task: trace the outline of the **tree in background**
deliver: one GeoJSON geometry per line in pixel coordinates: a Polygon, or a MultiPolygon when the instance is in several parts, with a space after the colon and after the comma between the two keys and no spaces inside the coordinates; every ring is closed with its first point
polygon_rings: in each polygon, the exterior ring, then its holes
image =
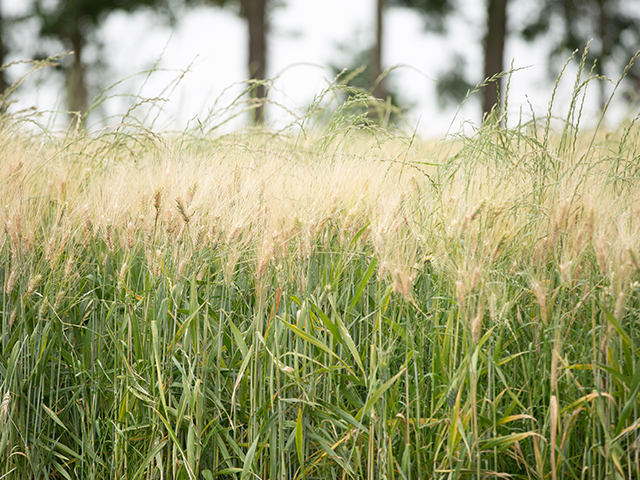
{"type": "MultiPolygon", "coordinates": [[[[439,106],[443,108],[451,104],[458,104],[462,102],[475,83],[470,81],[465,74],[466,62],[464,56],[456,53],[449,68],[438,75],[438,81],[436,88],[439,106]]],[[[498,27],[501,23],[496,20],[495,13],[500,10],[495,8],[495,4],[500,3],[506,4],[506,0],[488,0],[488,15],[484,46],[485,65],[484,72],[486,79],[502,71],[504,44],[506,30],[503,26],[502,33],[498,27]]],[[[446,31],[446,19],[456,11],[457,5],[455,0],[391,0],[394,5],[414,9],[421,14],[425,22],[425,29],[430,32],[443,35],[446,31]]],[[[483,113],[489,112],[497,102],[496,85],[485,86],[485,100],[483,104],[483,113]]],[[[502,23],[506,23],[506,19],[503,19],[502,23]]]]}
{"type": "MultiPolygon", "coordinates": [[[[559,20],[563,27],[561,35],[553,40],[549,55],[549,64],[552,75],[558,75],[558,60],[563,61],[569,53],[577,49],[584,49],[588,42],[593,39],[588,58],[590,63],[595,61],[595,73],[599,75],[619,76],[625,66],[640,47],[640,18],[632,15],[631,10],[624,8],[624,3],[619,0],[544,0],[537,16],[523,29],[522,34],[526,40],[533,40],[543,35],[551,35],[550,27],[553,20],[559,20]]],[[[628,77],[636,84],[636,91],[640,84],[640,70],[636,64],[636,68],[629,70],[628,77]]],[[[605,83],[600,81],[600,104],[603,109],[606,102],[605,83]]]]}
{"type": "Polygon", "coordinates": [[[372,93],[375,98],[386,99],[387,95],[384,83],[384,79],[381,76],[383,72],[382,61],[382,50],[384,27],[384,15],[386,8],[387,0],[377,0],[376,5],[376,19],[375,28],[376,30],[374,47],[372,51],[371,72],[371,83],[374,87],[372,93]]]}
{"type": "Polygon", "coordinates": [[[394,5],[414,9],[423,15],[426,30],[441,34],[445,32],[445,21],[448,15],[452,14],[455,10],[455,0],[391,0],[391,4],[394,5]]]}
{"type": "Polygon", "coordinates": [[[267,91],[264,81],[266,80],[268,46],[267,42],[268,24],[268,15],[272,0],[208,0],[209,3],[219,6],[235,5],[240,7],[239,15],[246,20],[248,28],[248,76],[254,83],[251,88],[251,96],[255,103],[252,116],[252,122],[261,125],[264,121],[264,101],[267,91]]]}
{"type": "MultiPolygon", "coordinates": [[[[488,79],[504,71],[504,50],[507,34],[507,8],[508,0],[487,0],[487,21],[483,46],[484,48],[484,78],[488,79]]],[[[496,106],[500,111],[502,104],[502,78],[496,78],[495,84],[490,84],[484,87],[483,92],[483,116],[489,115],[496,106]]]]}
{"type": "Polygon", "coordinates": [[[266,88],[264,81],[266,78],[267,56],[267,14],[268,0],[242,0],[242,10],[248,24],[249,47],[248,56],[248,60],[249,78],[258,82],[252,90],[252,97],[257,99],[258,103],[254,111],[253,120],[256,124],[261,124],[264,120],[264,109],[263,100],[266,96],[266,88]]]}
{"type": "MultiPolygon", "coordinates": [[[[503,78],[498,75],[505,70],[504,51],[508,33],[507,26],[507,10],[508,0],[486,0],[486,21],[483,42],[483,79],[494,79],[482,88],[482,110],[483,118],[487,118],[493,111],[499,117],[504,100],[502,96],[503,88],[503,78]]],[[[440,97],[458,102],[462,101],[473,87],[472,83],[465,78],[463,71],[466,64],[462,56],[455,56],[453,68],[440,77],[437,89],[440,97]]]]}
{"type": "MultiPolygon", "coordinates": [[[[5,33],[8,23],[3,14],[2,9],[0,3],[0,66],[6,62],[7,50],[5,37],[5,33]]],[[[4,68],[0,72],[0,95],[5,91],[7,87],[7,83],[4,68]]],[[[4,106],[0,106],[1,109],[4,106]]]]}
{"type": "MultiPolygon", "coordinates": [[[[374,29],[375,29],[374,42],[372,47],[354,52],[350,52],[352,59],[345,68],[350,72],[360,72],[353,75],[349,74],[345,77],[349,79],[349,84],[359,89],[367,92],[372,96],[378,99],[386,100],[389,94],[387,90],[385,78],[381,77],[384,71],[382,63],[382,58],[384,31],[384,18],[387,7],[387,0],[376,0],[376,5],[374,29]]],[[[332,63],[331,67],[335,74],[338,74],[344,69],[332,63]]],[[[340,49],[346,51],[348,47],[341,46],[340,49]]]]}
{"type": "MultiPolygon", "coordinates": [[[[38,19],[39,27],[39,36],[43,42],[53,39],[60,41],[64,48],[74,51],[72,64],[63,63],[61,67],[65,74],[67,82],[67,107],[71,114],[81,119],[82,115],[86,113],[88,105],[88,91],[86,75],[87,69],[92,67],[85,58],[86,47],[92,43],[96,43],[95,32],[111,12],[118,10],[130,12],[142,7],[155,7],[159,8],[168,7],[168,1],[161,0],[35,0],[32,15],[38,19]]],[[[169,9],[164,9],[163,13],[169,14],[169,9]]]]}
{"type": "Polygon", "coordinates": [[[14,12],[8,15],[6,11],[2,8],[4,5],[3,0],[0,0],[0,114],[6,114],[10,102],[9,97],[22,82],[24,78],[13,81],[7,74],[6,68],[16,64],[7,61],[17,44],[14,35],[20,31],[21,23],[25,20],[24,16],[14,12]]]}
{"type": "MultiPolygon", "coordinates": [[[[373,60],[376,56],[376,44],[369,48],[355,51],[351,49],[351,45],[341,45],[337,48],[345,54],[347,62],[343,63],[333,63],[329,66],[340,86],[336,91],[341,113],[350,116],[355,119],[357,124],[374,124],[385,127],[392,125],[399,125],[404,121],[403,112],[407,107],[405,103],[392,84],[388,82],[389,77],[384,77],[380,83],[375,82],[380,79],[381,69],[377,70],[373,60]],[[380,88],[381,84],[385,84],[380,88]]],[[[331,114],[336,113],[332,109],[328,109],[331,114]]]]}
{"type": "MultiPolygon", "coordinates": [[[[372,96],[379,99],[386,99],[389,95],[385,80],[382,76],[384,71],[382,63],[382,54],[384,38],[384,18],[389,0],[376,0],[375,23],[375,40],[372,48],[361,52],[357,52],[352,67],[357,68],[357,64],[367,52],[369,56],[369,62],[365,62],[366,66],[363,76],[358,75],[356,82],[358,87],[365,90],[370,90],[372,96]]],[[[450,12],[452,7],[451,0],[390,0],[390,5],[414,8],[425,14],[428,21],[428,25],[440,32],[444,31],[444,16],[450,12]]],[[[336,70],[336,66],[331,67],[336,70]]]]}
{"type": "Polygon", "coordinates": [[[460,54],[454,54],[450,68],[438,74],[438,80],[436,85],[437,101],[440,108],[443,109],[451,105],[458,105],[462,103],[474,86],[467,77],[465,73],[467,63],[464,57],[460,54]]]}

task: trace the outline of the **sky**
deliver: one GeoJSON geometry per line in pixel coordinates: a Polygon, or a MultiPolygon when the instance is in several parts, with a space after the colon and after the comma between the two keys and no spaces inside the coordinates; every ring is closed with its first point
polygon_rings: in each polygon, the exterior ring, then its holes
{"type": "MultiPolygon", "coordinates": [[[[115,86],[106,93],[112,97],[99,107],[96,117],[110,117],[115,121],[136,102],[129,94],[138,93],[140,98],[161,98],[162,112],[152,110],[146,122],[157,117],[153,127],[162,130],[181,130],[224,110],[244,89],[242,82],[246,77],[246,25],[233,11],[207,7],[199,7],[186,12],[173,29],[156,16],[144,11],[132,14],[116,13],[107,18],[98,34],[104,49],[87,53],[99,57],[107,67],[94,74],[92,82],[115,86]],[[142,72],[155,69],[150,76],[142,72]]],[[[373,44],[375,0],[285,0],[272,13],[269,39],[268,76],[275,78],[268,98],[275,103],[267,109],[268,120],[275,129],[293,123],[334,78],[329,64],[347,64],[352,54],[373,44]]],[[[482,63],[482,40],[485,17],[485,2],[480,0],[461,0],[460,13],[449,20],[448,36],[442,37],[428,33],[420,16],[410,9],[390,8],[386,13],[383,52],[383,67],[397,67],[389,81],[401,95],[401,100],[413,106],[407,113],[407,130],[415,130],[424,137],[436,137],[478,125],[480,118],[480,98],[471,101],[456,114],[456,108],[439,109],[436,96],[436,78],[450,67],[454,55],[461,54],[467,59],[467,76],[475,81],[481,81],[482,63]]],[[[527,67],[514,74],[510,84],[509,115],[513,119],[546,113],[553,87],[546,64],[547,46],[542,42],[528,44],[512,36],[507,43],[505,59],[517,68],[527,67]]],[[[33,76],[17,96],[19,101],[12,109],[34,106],[41,111],[64,109],[64,95],[61,82],[50,81],[51,74],[44,71],[33,76]]],[[[509,27],[513,32],[536,8],[537,0],[516,0],[509,12],[509,27]]],[[[559,116],[566,107],[573,86],[575,69],[570,68],[560,84],[556,105],[559,116]]],[[[29,0],[1,0],[4,15],[24,9],[29,0]]],[[[25,27],[20,43],[27,52],[31,47],[33,34],[25,27]]],[[[225,125],[228,130],[246,125],[246,115],[225,125]]],[[[598,108],[595,88],[587,101],[587,109],[598,108]]],[[[616,114],[619,118],[626,114],[620,107],[616,114]]]]}

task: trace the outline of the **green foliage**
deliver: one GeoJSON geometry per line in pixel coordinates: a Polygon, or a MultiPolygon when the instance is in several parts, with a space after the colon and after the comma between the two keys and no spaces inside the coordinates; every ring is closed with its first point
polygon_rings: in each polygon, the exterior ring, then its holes
{"type": "MultiPolygon", "coordinates": [[[[596,59],[595,71],[600,74],[607,74],[607,66],[611,63],[610,70],[619,71],[637,52],[640,41],[640,19],[632,11],[625,8],[622,3],[616,0],[547,0],[521,31],[523,37],[530,41],[549,33],[552,20],[557,19],[563,24],[563,30],[558,39],[552,39],[550,54],[551,61],[561,60],[568,54],[585,46],[589,41],[594,40],[587,62],[592,65],[596,59]]],[[[640,81],[640,70],[636,67],[630,71],[628,77],[636,82],[640,81]]]]}
{"type": "Polygon", "coordinates": [[[42,0],[35,0],[35,14],[41,22],[40,31],[41,35],[57,37],[64,40],[78,34],[85,35],[90,29],[98,26],[108,14],[116,10],[129,12],[142,7],[168,7],[169,3],[165,0],[57,0],[53,2],[42,0]]]}
{"type": "Polygon", "coordinates": [[[384,127],[401,125],[404,120],[402,113],[407,107],[400,95],[393,86],[393,76],[391,71],[383,72],[382,77],[372,81],[372,48],[367,49],[352,53],[341,47],[342,52],[351,57],[347,65],[331,64],[330,68],[335,76],[336,85],[341,85],[338,96],[341,110],[360,117],[363,123],[371,123],[380,125],[384,127]],[[388,98],[378,99],[372,97],[376,83],[385,80],[385,92],[388,98]]]}
{"type": "Polygon", "coordinates": [[[452,67],[444,73],[439,75],[438,82],[436,86],[436,91],[438,95],[438,105],[442,108],[451,105],[459,105],[464,101],[468,94],[475,87],[467,79],[464,73],[466,64],[462,56],[456,56],[452,67]]]}
{"type": "Polygon", "coordinates": [[[426,29],[442,33],[445,29],[444,24],[447,16],[455,10],[456,4],[455,0],[390,0],[390,4],[414,9],[421,13],[425,21],[426,29]]]}
{"type": "Polygon", "coordinates": [[[61,42],[65,50],[73,52],[73,62],[63,61],[59,66],[66,76],[67,90],[67,108],[73,118],[72,122],[81,122],[88,109],[89,91],[94,89],[101,90],[105,85],[87,85],[86,68],[105,67],[100,55],[91,63],[85,58],[84,49],[89,43],[101,48],[95,34],[97,29],[109,14],[117,10],[128,12],[141,8],[150,8],[171,20],[175,18],[170,0],[58,0],[52,1],[36,0],[26,18],[35,18],[38,31],[38,52],[35,56],[43,58],[60,53],[59,51],[49,51],[51,38],[61,42]]]}

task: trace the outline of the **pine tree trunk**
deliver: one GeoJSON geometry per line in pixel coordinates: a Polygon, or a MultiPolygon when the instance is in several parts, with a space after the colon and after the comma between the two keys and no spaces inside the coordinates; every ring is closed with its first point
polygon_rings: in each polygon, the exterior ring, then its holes
{"type": "MultiPolygon", "coordinates": [[[[266,39],[267,28],[266,13],[266,5],[268,0],[243,0],[243,12],[248,24],[249,41],[248,60],[249,76],[252,80],[261,81],[265,80],[266,76],[266,56],[267,52],[266,39]]],[[[266,95],[266,87],[263,85],[259,85],[252,90],[252,97],[258,102],[262,102],[266,95]]],[[[255,124],[261,124],[264,120],[264,106],[260,104],[253,111],[253,117],[252,119],[255,124]]]]}
{"type": "Polygon", "coordinates": [[[82,61],[83,43],[83,38],[79,32],[71,38],[74,55],[74,61],[69,72],[68,81],[68,108],[73,121],[82,121],[82,116],[86,113],[87,107],[87,91],[85,75],[85,69],[82,61]]]}
{"type": "MultiPolygon", "coordinates": [[[[611,55],[611,49],[609,39],[607,33],[607,27],[609,20],[605,4],[605,0],[598,0],[598,33],[601,51],[596,66],[596,72],[600,75],[606,75],[605,64],[611,55]]],[[[606,86],[607,82],[603,81],[598,81],[600,101],[600,108],[603,112],[607,101],[606,86]]]]}
{"type": "MultiPolygon", "coordinates": [[[[383,17],[386,6],[386,0],[377,0],[376,11],[376,40],[372,57],[371,80],[373,86],[383,72],[382,63],[383,22],[383,17]]],[[[386,89],[384,87],[384,82],[380,81],[374,88],[372,93],[374,97],[378,98],[385,99],[387,95],[386,89]]]]}
{"type": "MultiPolygon", "coordinates": [[[[7,49],[4,41],[5,35],[5,23],[0,7],[0,66],[6,62],[7,49]]],[[[0,73],[0,96],[4,93],[8,86],[6,80],[5,72],[3,69],[0,73]]],[[[0,113],[4,113],[5,107],[4,105],[0,105],[0,113]]]]}
{"type": "MultiPolygon", "coordinates": [[[[498,73],[502,72],[504,68],[504,52],[505,40],[507,32],[507,6],[508,0],[488,0],[487,15],[487,30],[484,43],[484,74],[485,78],[489,78],[498,73]]],[[[483,110],[483,114],[488,115],[496,105],[500,110],[501,104],[498,91],[502,94],[502,80],[496,82],[484,87],[483,110]]]]}

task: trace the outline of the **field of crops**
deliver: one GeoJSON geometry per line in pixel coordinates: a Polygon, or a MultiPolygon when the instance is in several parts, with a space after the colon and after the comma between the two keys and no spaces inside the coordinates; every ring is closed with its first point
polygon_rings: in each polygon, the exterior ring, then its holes
{"type": "Polygon", "coordinates": [[[0,479],[432,479],[437,478],[640,479],[640,128],[634,119],[611,132],[579,128],[579,103],[574,103],[566,122],[534,121],[505,129],[491,122],[472,135],[433,143],[389,132],[358,121],[335,123],[316,131],[160,134],[126,125],[96,133],[56,135],[27,130],[11,117],[0,125],[0,322],[0,479]]]}

